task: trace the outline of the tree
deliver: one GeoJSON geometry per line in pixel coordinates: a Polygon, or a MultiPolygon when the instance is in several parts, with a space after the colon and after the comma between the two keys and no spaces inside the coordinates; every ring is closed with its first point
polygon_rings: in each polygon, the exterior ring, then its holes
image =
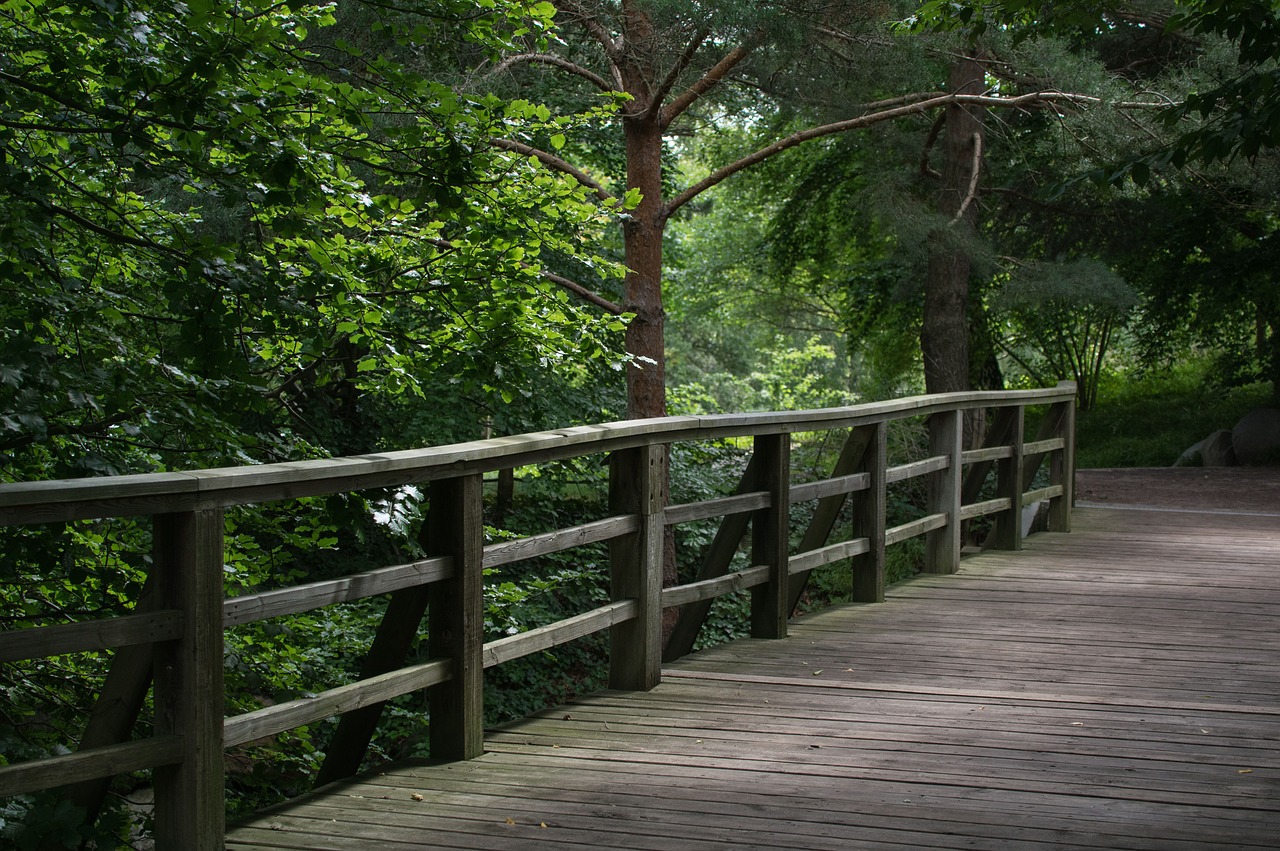
{"type": "Polygon", "coordinates": [[[1090,98],[1054,91],[1036,91],[1008,99],[994,94],[922,90],[891,93],[845,110],[845,118],[801,127],[761,141],[760,148],[712,168],[704,177],[683,188],[675,187],[663,169],[667,138],[696,131],[695,104],[702,122],[716,120],[715,105],[737,89],[741,98],[734,107],[751,112],[762,102],[760,93],[747,98],[740,92],[773,93],[772,79],[790,73],[807,78],[811,87],[833,68],[804,63],[820,54],[840,55],[839,44],[859,43],[858,28],[886,24],[881,6],[799,0],[774,4],[694,4],[644,0],[561,0],[555,3],[563,40],[552,50],[529,50],[509,55],[495,66],[495,73],[535,67],[566,74],[608,96],[623,95],[618,115],[624,151],[625,178],[596,178],[591,169],[571,163],[572,146],[550,151],[520,139],[496,139],[494,145],[533,156],[550,168],[575,177],[606,203],[629,207],[623,225],[627,274],[622,302],[603,307],[635,316],[628,325],[626,344],[641,368],[628,370],[628,414],[634,418],[665,414],[665,358],[662,286],[662,239],[670,217],[708,190],[735,174],[806,142],[961,103],[993,107],[1015,107],[1052,102],[1086,101],[1090,98]],[[625,194],[612,188],[625,185],[625,194]]]}
{"type": "MultiPolygon", "coordinates": [[[[0,73],[7,95],[0,113],[0,356],[0,442],[7,476],[66,475],[285,458],[321,452],[369,451],[380,438],[352,418],[376,400],[423,392],[436,375],[498,401],[520,390],[519,374],[605,357],[619,322],[585,315],[542,271],[542,257],[589,257],[572,232],[589,232],[603,221],[582,187],[484,143],[492,136],[546,127],[550,114],[529,102],[462,96],[404,61],[409,42],[434,44],[445,33],[482,53],[548,31],[551,8],[538,3],[438,1],[401,13],[364,5],[168,4],[137,0],[101,7],[45,0],[19,0],[0,9],[0,73]],[[365,36],[358,46],[328,35],[338,16],[365,15],[365,36]],[[499,382],[489,369],[500,360],[509,368],[499,382]]],[[[575,120],[567,115],[551,128],[561,133],[575,120]]]]}

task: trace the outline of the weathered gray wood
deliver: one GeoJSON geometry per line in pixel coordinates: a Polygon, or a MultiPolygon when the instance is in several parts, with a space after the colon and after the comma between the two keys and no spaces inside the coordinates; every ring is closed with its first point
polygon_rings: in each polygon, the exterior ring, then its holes
{"type": "MultiPolygon", "coordinates": [[[[152,680],[153,646],[145,644],[121,647],[113,654],[108,674],[91,712],[77,750],[86,751],[127,742],[144,707],[152,680]]],[[[65,790],[66,799],[84,812],[86,822],[95,823],[110,789],[111,777],[102,777],[79,782],[65,790]]],[[[135,606],[135,613],[153,612],[155,604],[154,582],[149,578],[135,606]]]]}
{"type": "Polygon", "coordinates": [[[926,552],[923,571],[933,573],[954,573],[959,567],[961,543],[960,513],[961,501],[961,478],[962,472],[960,460],[963,447],[962,418],[959,411],[935,413],[928,421],[930,437],[930,454],[946,456],[947,466],[931,474],[928,481],[926,510],[932,515],[945,515],[947,525],[930,530],[926,535],[926,552]]]}
{"type": "Polygon", "coordinates": [[[1008,512],[1011,503],[1009,499],[1004,497],[999,497],[965,505],[961,508],[960,515],[961,520],[968,520],[987,515],[1000,512],[1008,512]]]}
{"type": "Polygon", "coordinates": [[[638,527],[638,518],[633,515],[608,518],[543,534],[491,544],[484,548],[483,566],[487,568],[564,551],[572,548],[610,540],[621,535],[634,533],[638,527]]]}
{"type": "MultiPolygon", "coordinates": [[[[1024,452],[1027,456],[1036,455],[1042,455],[1063,449],[1066,443],[1060,436],[1046,439],[1039,439],[1026,443],[1024,447],[1024,452]]],[[[1049,414],[1050,427],[1054,429],[1061,428],[1062,414],[1059,410],[1049,414]]]]}
{"type": "Polygon", "coordinates": [[[1063,485],[1050,485],[1043,488],[1030,491],[1026,491],[1023,495],[1024,504],[1027,504],[1043,500],[1059,497],[1063,494],[1063,485]]]}
{"type": "Polygon", "coordinates": [[[1072,535],[1037,535],[1022,554],[988,551],[966,559],[958,575],[921,577],[889,588],[890,605],[835,608],[795,619],[787,641],[748,640],[700,651],[667,668],[662,685],[647,694],[607,692],[584,697],[492,732],[485,759],[448,767],[420,763],[391,766],[328,795],[260,816],[229,838],[229,847],[362,848],[393,840],[420,848],[647,848],[930,849],[1218,851],[1275,846],[1275,772],[1280,769],[1280,640],[1261,611],[1280,594],[1274,562],[1275,517],[1250,526],[1222,516],[1083,510],[1072,535]]]}
{"type": "MultiPolygon", "coordinates": [[[[411,647],[418,636],[430,599],[430,586],[413,583],[392,593],[370,648],[362,663],[360,680],[372,679],[389,673],[403,666],[411,647]]],[[[385,702],[364,703],[344,713],[331,740],[315,782],[319,786],[353,775],[359,769],[382,714],[385,702]]],[[[424,523],[421,536],[424,549],[430,547],[429,524],[424,523]]],[[[452,577],[458,568],[449,555],[452,577]]]]}
{"type": "Polygon", "coordinates": [[[447,557],[436,557],[401,565],[386,567],[334,579],[228,598],[223,602],[223,624],[228,627],[311,610],[324,606],[367,598],[448,579],[453,573],[453,562],[447,557]]]}
{"type": "MultiPolygon", "coordinates": [[[[749,526],[751,516],[746,513],[725,514],[699,568],[695,582],[704,582],[725,576],[749,526]]],[[[711,598],[702,598],[683,605],[664,647],[662,658],[664,662],[679,658],[691,651],[713,602],[711,598]]],[[[736,495],[750,494],[755,478],[755,460],[754,455],[749,461],[736,489],[736,495]]]]}
{"type": "Polygon", "coordinates": [[[887,529],[885,535],[886,546],[895,544],[914,537],[947,527],[949,518],[944,514],[933,514],[887,529]]]}
{"type": "Polygon", "coordinates": [[[1007,438],[1010,444],[1011,454],[997,464],[997,490],[1009,503],[1007,510],[995,518],[994,526],[990,535],[991,545],[999,549],[1014,551],[1022,550],[1022,517],[1023,503],[1025,410],[1019,407],[1003,410],[1007,417],[1007,438]]]}
{"type": "Polygon", "coordinates": [[[856,554],[851,563],[852,580],[851,597],[852,602],[883,602],[885,585],[885,554],[887,462],[887,428],[885,422],[869,426],[871,438],[860,462],[868,479],[868,489],[853,497],[853,511],[852,534],[856,540],[859,535],[868,541],[866,553],[856,554]]]}
{"type": "Polygon", "coordinates": [[[769,494],[762,492],[752,492],[733,495],[704,501],[667,507],[664,513],[664,524],[673,525],[735,514],[752,512],[768,507],[770,499],[769,494]]]}
{"type": "Polygon", "coordinates": [[[871,485],[870,476],[865,472],[831,478],[792,486],[790,490],[790,499],[792,504],[844,494],[849,494],[868,489],[871,485]]]}
{"type": "MultiPolygon", "coordinates": [[[[986,446],[977,449],[965,450],[962,454],[962,463],[966,465],[1010,458],[1014,447],[1007,445],[996,445],[994,446],[986,446]]],[[[1021,410],[1017,408],[1005,408],[1000,410],[998,414],[1021,410]]],[[[998,432],[995,421],[992,423],[991,432],[998,432]]]]}
{"type": "Polygon", "coordinates": [[[226,747],[232,747],[283,732],[340,714],[349,713],[371,706],[379,706],[396,697],[446,682],[452,677],[452,663],[448,660],[434,660],[362,679],[356,682],[324,691],[309,697],[284,702],[229,718],[224,721],[224,742],[226,747]]]}
{"type": "Polygon", "coordinates": [[[449,659],[453,665],[451,679],[428,689],[430,754],[434,760],[464,760],[476,758],[484,753],[483,714],[483,672],[484,620],[483,583],[483,482],[479,473],[433,483],[429,493],[431,507],[427,518],[426,547],[429,553],[450,556],[455,564],[454,577],[429,587],[429,652],[432,659],[449,659]]]}
{"type": "Polygon", "coordinates": [[[784,638],[787,633],[787,621],[792,608],[788,588],[788,562],[790,534],[790,434],[756,436],[754,445],[756,459],[757,487],[770,493],[770,505],[754,513],[752,519],[752,564],[770,566],[770,581],[752,588],[750,634],[757,638],[784,638]]]}
{"type": "Polygon", "coordinates": [[[184,758],[183,740],[180,736],[172,734],[85,750],[70,754],[0,766],[0,799],[22,794],[158,766],[172,766],[184,758]]]}
{"type": "Polygon", "coordinates": [[[887,485],[951,468],[952,458],[947,455],[935,455],[925,459],[888,468],[885,477],[887,485]]]}
{"type": "Polygon", "coordinates": [[[1071,532],[1071,511],[1074,505],[1075,431],[1076,401],[1072,399],[1055,405],[1062,411],[1059,418],[1059,436],[1063,443],[1063,450],[1052,455],[1050,466],[1050,483],[1062,486],[1062,495],[1050,501],[1048,523],[1048,531],[1061,532],[1071,532]]]}
{"type": "Polygon", "coordinates": [[[840,542],[792,556],[789,563],[789,572],[793,575],[804,574],[814,569],[869,552],[872,546],[866,537],[840,542]]]}
{"type": "MultiPolygon", "coordinates": [[[[813,551],[827,544],[849,494],[835,494],[820,499],[797,548],[802,553],[813,551]]],[[[851,430],[834,465],[831,478],[838,479],[862,472],[864,454],[875,441],[877,423],[870,423],[851,430]]],[[[793,574],[790,585],[790,610],[794,611],[802,596],[808,579],[808,572],[793,574]]]]}
{"type": "Polygon", "coordinates": [[[0,663],[65,654],[103,650],[117,647],[173,640],[182,635],[182,614],[173,609],[120,616],[85,622],[24,629],[0,633],[0,663]]]}
{"type": "Polygon", "coordinates": [[[638,604],[633,600],[624,600],[607,604],[588,612],[518,634],[486,643],[483,648],[483,666],[487,668],[541,651],[550,649],[638,617],[638,604]]]}
{"type": "MultiPolygon", "coordinates": [[[[223,515],[221,509],[155,516],[153,531],[153,571],[157,608],[182,611],[184,631],[179,639],[154,645],[154,729],[157,737],[180,736],[182,741],[181,761],[155,768],[155,836],[158,849],[221,850],[225,817],[222,727],[223,663],[222,595],[223,567],[223,515]]],[[[98,751],[85,751],[86,758],[98,751]]]]}
{"type": "Polygon", "coordinates": [[[612,626],[610,633],[610,688],[629,690],[648,690],[659,684],[662,652],[661,620],[662,612],[663,487],[666,466],[664,445],[650,445],[614,453],[610,460],[610,501],[613,512],[639,515],[639,529],[634,534],[610,541],[611,594],[613,601],[634,600],[638,607],[636,618],[612,626]]]}
{"type": "Polygon", "coordinates": [[[710,600],[722,595],[748,589],[770,581],[772,567],[768,565],[758,565],[729,573],[722,576],[662,589],[662,605],[666,608],[710,600]]]}
{"type": "Polygon", "coordinates": [[[124,476],[44,482],[0,484],[0,525],[39,523],[217,507],[400,485],[636,447],[650,443],[849,428],[945,410],[1057,403],[1066,399],[1075,389],[1062,385],[1043,390],[953,393],[910,398],[815,411],[661,418],[594,425],[438,447],[342,458],[139,476],[124,476]]]}

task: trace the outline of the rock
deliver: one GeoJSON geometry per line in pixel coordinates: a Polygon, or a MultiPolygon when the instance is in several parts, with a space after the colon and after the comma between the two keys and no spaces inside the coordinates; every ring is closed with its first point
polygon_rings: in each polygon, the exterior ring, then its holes
{"type": "Polygon", "coordinates": [[[1172,466],[1177,467],[1197,467],[1203,465],[1202,451],[1206,440],[1202,440],[1188,448],[1177,458],[1172,466]]]}
{"type": "Polygon", "coordinates": [[[1234,427],[1231,434],[1235,455],[1239,463],[1245,465],[1257,465],[1280,464],[1280,410],[1272,408],[1258,408],[1245,415],[1234,427]]]}
{"type": "Polygon", "coordinates": [[[1200,444],[1201,464],[1206,467],[1215,467],[1234,466],[1238,463],[1234,448],[1233,435],[1231,431],[1223,429],[1214,432],[1200,444]]]}

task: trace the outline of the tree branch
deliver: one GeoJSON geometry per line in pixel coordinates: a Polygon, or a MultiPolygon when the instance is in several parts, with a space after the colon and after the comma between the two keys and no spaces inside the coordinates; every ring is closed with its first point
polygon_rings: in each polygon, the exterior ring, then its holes
{"type": "Polygon", "coordinates": [[[623,61],[621,41],[611,37],[606,29],[574,0],[552,0],[557,9],[575,18],[592,37],[599,43],[610,63],[617,90],[624,91],[621,70],[623,61]]]}
{"type": "Polygon", "coordinates": [[[496,148],[534,157],[548,167],[572,177],[580,184],[590,189],[602,201],[608,204],[617,204],[620,200],[583,171],[564,160],[550,153],[513,140],[492,138],[488,142],[496,148]]]}
{"type": "MultiPolygon", "coordinates": [[[[537,268],[539,276],[567,290],[612,315],[619,316],[624,314],[625,310],[619,305],[597,294],[588,288],[569,279],[541,268],[537,268]]],[[[440,238],[427,240],[438,248],[449,251],[456,250],[456,246],[448,240],[440,238]]],[[[531,264],[520,262],[519,266],[526,269],[533,268],[531,264]]]]}
{"type": "MultiPolygon", "coordinates": [[[[921,113],[952,104],[970,104],[994,108],[1016,108],[1047,105],[1060,102],[1090,104],[1105,104],[1104,99],[1094,96],[1056,91],[1041,91],[1013,97],[964,94],[909,95],[893,100],[900,102],[919,97],[923,99],[849,119],[806,129],[792,134],[717,170],[677,195],[667,206],[667,217],[703,192],[735,174],[775,155],[810,140],[875,125],[886,121],[921,113]]],[[[1121,109],[1163,109],[1167,104],[1140,101],[1110,103],[1113,107],[1121,109]]]]}
{"type": "Polygon", "coordinates": [[[697,52],[705,42],[710,28],[702,27],[694,35],[679,58],[672,66],[666,77],[658,86],[651,101],[646,117],[650,118],[655,115],[682,73],[688,68],[697,52]]]}
{"type": "MultiPolygon", "coordinates": [[[[745,42],[726,55],[689,88],[674,99],[661,113],[661,124],[664,129],[668,126],[698,99],[721,82],[726,75],[752,52],[759,42],[760,33],[755,33],[745,42]]],[[[660,102],[655,98],[654,103],[660,102]]]]}
{"type": "Polygon", "coordinates": [[[487,76],[492,76],[500,73],[521,62],[545,64],[555,66],[588,80],[599,89],[606,92],[616,91],[615,86],[605,79],[592,71],[571,61],[553,54],[527,53],[508,57],[500,62],[487,76]]]}
{"type": "Polygon", "coordinates": [[[976,196],[979,181],[983,147],[982,134],[975,132],[972,137],[974,144],[974,150],[971,175],[967,193],[953,219],[948,223],[948,227],[953,226],[959,222],[976,196]]]}

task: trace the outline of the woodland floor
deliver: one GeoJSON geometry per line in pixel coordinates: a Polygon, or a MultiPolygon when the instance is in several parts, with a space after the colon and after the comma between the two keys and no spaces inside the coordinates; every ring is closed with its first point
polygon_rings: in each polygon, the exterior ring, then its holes
{"type": "Polygon", "coordinates": [[[1082,469],[1076,473],[1076,497],[1078,505],[1151,507],[1155,508],[1280,514],[1280,468],[1240,467],[1205,468],[1192,467],[1134,468],[1082,469]]]}

